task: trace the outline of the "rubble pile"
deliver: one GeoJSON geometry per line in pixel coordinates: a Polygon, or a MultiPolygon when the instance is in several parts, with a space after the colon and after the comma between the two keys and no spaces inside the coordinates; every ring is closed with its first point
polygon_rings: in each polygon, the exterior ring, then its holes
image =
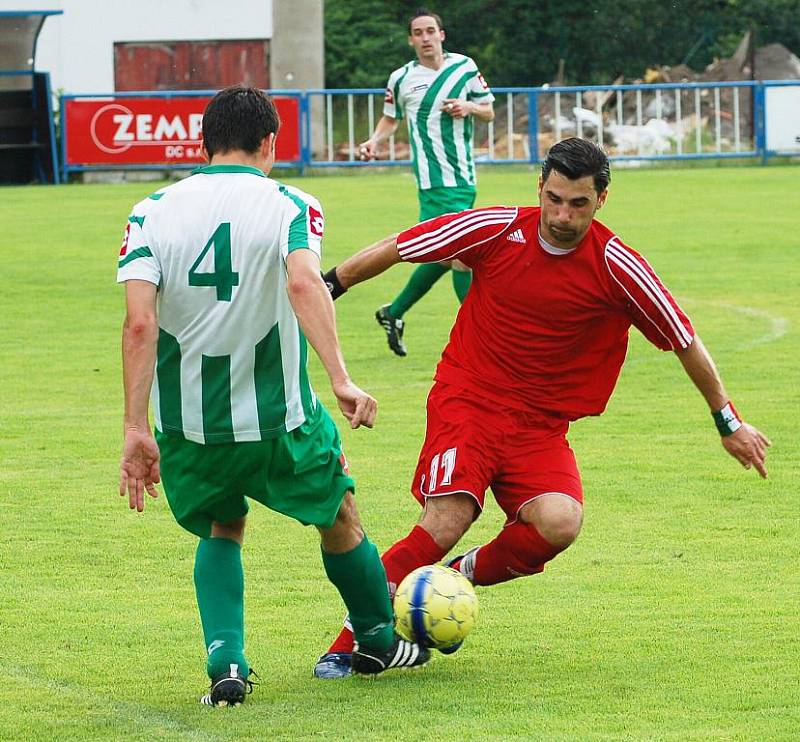
{"type": "MultiPolygon", "coordinates": [[[[605,90],[556,94],[545,84],[537,97],[539,153],[545,153],[558,139],[577,134],[597,141],[602,130],[602,145],[613,155],[654,155],[681,152],[685,153],[721,151],[751,150],[753,146],[753,93],[750,87],[710,87],[635,91],[605,90]]],[[[716,60],[699,73],[684,64],[647,69],[641,78],[627,81],[620,77],[610,84],[713,83],[758,80],[800,80],[800,59],[780,43],[755,49],[749,32],[744,35],[732,57],[716,60]]],[[[508,124],[509,108],[505,94],[499,94],[495,103],[496,116],[493,125],[493,147],[489,147],[489,126],[475,120],[475,159],[529,159],[528,116],[528,93],[512,96],[512,128],[508,124]]],[[[410,159],[411,153],[404,131],[395,141],[395,159],[410,159]]],[[[338,142],[335,152],[336,160],[349,160],[350,143],[338,142]]],[[[384,144],[378,159],[389,159],[388,147],[384,144]]]]}
{"type": "MultiPolygon", "coordinates": [[[[711,88],[652,91],[641,91],[641,111],[639,115],[637,91],[585,91],[578,100],[573,94],[561,93],[557,111],[555,94],[544,92],[538,96],[539,151],[544,152],[559,138],[575,134],[595,139],[602,119],[603,144],[611,154],[657,154],[677,151],[678,138],[683,152],[696,152],[698,133],[702,152],[717,149],[717,127],[719,127],[719,145],[726,151],[734,150],[737,142],[742,150],[751,149],[754,135],[752,117],[752,91],[749,87],[729,88],[711,88]]],[[[771,44],[754,50],[748,31],[731,57],[716,60],[700,73],[683,64],[647,69],[642,78],[628,81],[619,78],[611,84],[698,83],[731,82],[735,81],[800,79],[800,59],[781,44],[771,44]]],[[[514,157],[528,157],[528,111],[527,93],[514,96],[513,145],[514,157]]],[[[495,157],[505,157],[508,152],[507,107],[502,99],[496,103],[495,142],[495,157]]],[[[489,154],[485,128],[476,128],[477,156],[489,154]]]]}

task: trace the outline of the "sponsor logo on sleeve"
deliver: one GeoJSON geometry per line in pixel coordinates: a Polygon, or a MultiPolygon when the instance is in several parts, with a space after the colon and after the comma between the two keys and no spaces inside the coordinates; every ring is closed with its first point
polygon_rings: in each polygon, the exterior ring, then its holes
{"type": "Polygon", "coordinates": [[[324,226],[324,219],[321,213],[312,206],[308,206],[309,216],[309,225],[311,233],[320,238],[323,238],[324,226]]]}
{"type": "Polygon", "coordinates": [[[131,225],[132,224],[128,223],[125,230],[119,254],[121,256],[126,255],[131,225]]]}
{"type": "Polygon", "coordinates": [[[478,80],[484,89],[488,91],[489,87],[481,73],[479,72],[477,76],[478,80]]]}
{"type": "Polygon", "coordinates": [[[394,104],[394,99],[392,91],[390,88],[386,88],[384,102],[388,104],[394,104]]]}

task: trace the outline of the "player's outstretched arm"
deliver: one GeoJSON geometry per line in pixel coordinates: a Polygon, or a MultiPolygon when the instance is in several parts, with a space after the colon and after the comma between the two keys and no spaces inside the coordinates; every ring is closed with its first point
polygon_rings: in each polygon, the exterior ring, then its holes
{"type": "Polygon", "coordinates": [[[402,262],[397,249],[397,234],[387,237],[365,248],[347,259],[324,274],[323,278],[330,294],[334,300],[354,285],[378,275],[397,263],[402,262]]]}
{"type": "Polygon", "coordinates": [[[126,284],[126,314],[122,335],[123,380],[125,401],[123,449],[120,462],[120,477],[119,492],[121,496],[128,494],[130,508],[142,512],[144,508],[144,491],[152,497],[158,496],[154,485],[160,481],[159,451],[149,426],[148,417],[149,396],[155,367],[158,332],[156,309],[156,286],[148,281],[130,279],[126,284]]]}
{"type": "Polygon", "coordinates": [[[762,478],[767,478],[767,471],[765,467],[766,450],[771,444],[768,438],[752,425],[742,421],[727,395],[713,360],[698,336],[695,337],[690,347],[675,351],[687,374],[704,397],[710,408],[720,434],[723,447],[747,469],[755,467],[762,478]]]}
{"type": "Polygon", "coordinates": [[[352,428],[373,427],[377,411],[377,401],[353,383],[347,372],[336,332],[335,311],[328,290],[320,277],[318,256],[311,250],[300,249],[290,252],[286,261],[288,278],[287,291],[292,306],[305,336],[319,357],[328,375],[340,409],[352,428]]]}

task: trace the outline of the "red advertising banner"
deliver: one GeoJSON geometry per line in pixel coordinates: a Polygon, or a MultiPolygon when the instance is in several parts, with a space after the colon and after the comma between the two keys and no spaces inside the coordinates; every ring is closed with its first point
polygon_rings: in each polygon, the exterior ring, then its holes
{"type": "MultiPolygon", "coordinates": [[[[66,165],[171,165],[199,163],[203,161],[200,153],[202,116],[210,97],[186,96],[164,97],[112,97],[100,99],[66,99],[63,112],[66,135],[66,165]]],[[[276,146],[276,160],[286,162],[299,161],[301,156],[300,135],[299,99],[294,97],[272,97],[282,122],[276,146]]]]}

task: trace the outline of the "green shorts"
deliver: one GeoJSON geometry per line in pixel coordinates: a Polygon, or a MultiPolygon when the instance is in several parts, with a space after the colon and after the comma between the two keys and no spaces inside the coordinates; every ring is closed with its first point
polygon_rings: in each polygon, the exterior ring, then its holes
{"type": "Polygon", "coordinates": [[[424,221],[445,214],[471,209],[474,205],[476,197],[476,189],[470,185],[465,187],[440,187],[418,190],[418,195],[420,206],[420,213],[419,220],[424,221]]]}
{"type": "Polygon", "coordinates": [[[273,510],[291,517],[304,524],[327,528],[332,526],[347,490],[355,491],[355,484],[350,476],[337,428],[327,411],[318,403],[314,416],[298,428],[275,438],[262,441],[209,445],[200,444],[156,431],[156,437],[161,455],[161,476],[168,502],[175,518],[181,526],[202,538],[210,538],[212,522],[225,523],[242,517],[248,513],[247,497],[256,500],[273,510]]]}

